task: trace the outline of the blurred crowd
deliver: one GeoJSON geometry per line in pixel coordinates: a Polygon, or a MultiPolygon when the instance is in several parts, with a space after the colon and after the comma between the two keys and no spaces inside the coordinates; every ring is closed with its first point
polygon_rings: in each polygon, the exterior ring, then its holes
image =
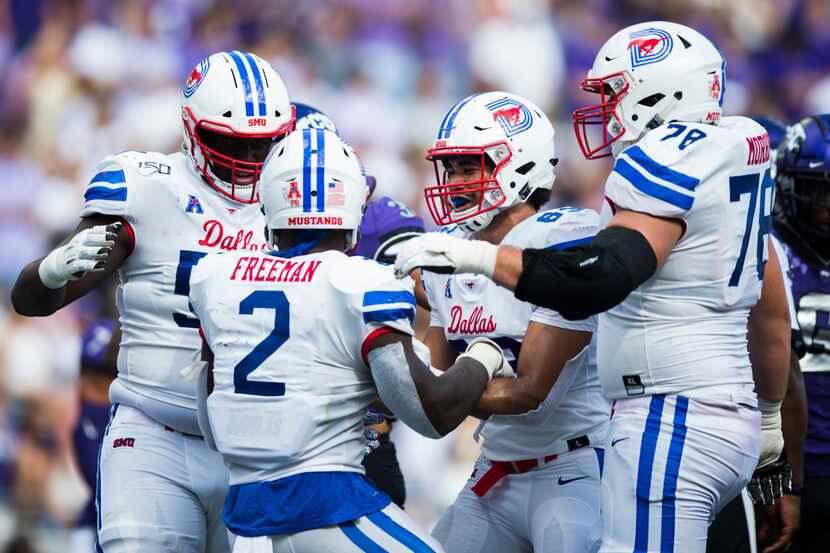
{"type": "MultiPolygon", "coordinates": [[[[608,164],[584,161],[577,150],[570,123],[571,110],[591,100],[578,87],[600,45],[620,27],[639,21],[664,18],[693,26],[714,40],[727,60],[726,114],[768,114],[786,121],[830,108],[830,1],[815,0],[302,0],[0,0],[0,293],[0,551],[65,551],[65,533],[89,494],[74,468],[68,438],[76,417],[79,333],[92,319],[113,314],[109,289],[43,320],[23,319],[12,314],[7,297],[21,266],[39,256],[76,224],[84,184],[101,157],[128,149],[174,152],[182,142],[178,103],[181,84],[196,63],[211,52],[228,49],[251,50],[270,62],[285,80],[292,99],[327,111],[379,181],[379,193],[394,196],[426,216],[420,191],[433,177],[432,166],[422,158],[445,111],[459,98],[475,90],[504,89],[527,97],[542,107],[556,123],[560,162],[557,185],[561,199],[596,206],[608,164]]],[[[472,422],[444,441],[424,444],[403,428],[394,430],[408,487],[408,509],[428,525],[456,495],[477,455],[472,422]]]]}

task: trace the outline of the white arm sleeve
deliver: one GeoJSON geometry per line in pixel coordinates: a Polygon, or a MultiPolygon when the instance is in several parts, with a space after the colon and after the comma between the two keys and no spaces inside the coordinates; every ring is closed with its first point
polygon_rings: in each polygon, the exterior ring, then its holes
{"type": "MultiPolygon", "coordinates": [[[[409,366],[402,344],[398,342],[376,348],[368,353],[368,363],[381,399],[388,408],[402,421],[418,433],[429,438],[437,439],[442,437],[440,433],[436,431],[425,412],[410,373],[409,366]]],[[[414,347],[419,358],[423,361],[424,349],[414,347]]],[[[428,354],[424,364],[429,365],[428,354]]],[[[418,341],[413,338],[413,346],[418,341]]]]}

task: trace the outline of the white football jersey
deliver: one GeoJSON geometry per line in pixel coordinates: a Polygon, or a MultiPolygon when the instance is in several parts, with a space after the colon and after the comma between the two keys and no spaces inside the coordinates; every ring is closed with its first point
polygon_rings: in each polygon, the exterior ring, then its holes
{"type": "Polygon", "coordinates": [[[764,266],[768,256],[767,246],[774,189],[770,176],[769,143],[765,130],[757,123],[745,117],[725,117],[717,125],[671,122],[651,131],[619,155],[606,184],[606,195],[615,207],[680,220],[686,229],[661,268],[619,305],[599,317],[598,362],[603,389],[611,399],[665,393],[710,397],[714,393],[754,397],[752,372],[748,356],[746,335],[748,313],[760,297],[764,266]]]}
{"type": "Polygon", "coordinates": [[[184,155],[136,152],[125,152],[107,158],[98,165],[95,175],[86,189],[82,217],[98,214],[117,216],[124,220],[134,238],[134,249],[120,269],[116,301],[119,312],[122,335],[118,359],[118,376],[111,389],[111,400],[138,408],[162,423],[189,434],[200,434],[195,412],[195,386],[178,374],[193,363],[201,349],[197,321],[188,307],[188,285],[191,268],[196,261],[211,251],[264,248],[263,219],[258,205],[242,205],[222,197],[205,184],[184,155]]]}
{"type": "MultiPolygon", "coordinates": [[[[566,364],[546,399],[539,408],[523,415],[509,416],[492,416],[479,427],[484,440],[481,451],[490,460],[519,460],[566,452],[577,445],[599,445],[604,442],[611,404],[602,395],[596,371],[595,339],[579,355],[566,364]]],[[[503,348],[506,358],[515,368],[524,335],[531,320],[567,329],[595,332],[596,317],[578,321],[568,321],[555,312],[516,299],[513,293],[481,275],[462,274],[449,276],[424,271],[423,280],[432,310],[430,326],[443,327],[448,343],[461,353],[473,338],[484,336],[493,339],[503,348]]],[[[596,212],[587,209],[561,208],[536,214],[512,228],[501,244],[525,248],[565,248],[588,243],[598,231],[600,219],[596,212]]],[[[444,230],[452,234],[460,233],[456,226],[444,230]]]]}
{"type": "Polygon", "coordinates": [[[332,251],[287,258],[263,252],[210,255],[198,263],[191,277],[191,301],[214,357],[214,390],[207,399],[208,415],[217,446],[229,467],[231,485],[270,481],[300,473],[327,471],[363,472],[362,461],[365,442],[363,418],[370,403],[378,396],[365,356],[371,340],[391,329],[413,336],[411,325],[416,310],[412,279],[395,279],[390,266],[332,251]]]}

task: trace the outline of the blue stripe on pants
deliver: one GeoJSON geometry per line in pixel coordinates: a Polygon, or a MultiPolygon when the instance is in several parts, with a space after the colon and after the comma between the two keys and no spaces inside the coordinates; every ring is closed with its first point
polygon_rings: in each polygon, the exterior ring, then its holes
{"type": "Polygon", "coordinates": [[[366,553],[389,553],[388,551],[380,546],[365,534],[358,529],[353,521],[342,523],[338,526],[341,530],[352,543],[366,553]]]}
{"type": "Polygon", "coordinates": [[[435,551],[416,535],[396,522],[391,517],[380,511],[367,515],[367,518],[382,530],[415,553],[435,553],[435,551]]]}
{"type": "Polygon", "coordinates": [[[646,553],[648,549],[649,526],[650,489],[655,451],[660,430],[660,426],[665,397],[661,395],[654,395],[651,399],[649,410],[641,443],[637,473],[636,490],[636,517],[634,553],[646,553]]]}
{"type": "Polygon", "coordinates": [[[673,553],[674,549],[675,527],[676,496],[677,484],[687,428],[685,424],[689,400],[686,396],[677,396],[673,424],[673,430],[668,452],[663,488],[663,501],[661,523],[661,553],[673,553]]]}

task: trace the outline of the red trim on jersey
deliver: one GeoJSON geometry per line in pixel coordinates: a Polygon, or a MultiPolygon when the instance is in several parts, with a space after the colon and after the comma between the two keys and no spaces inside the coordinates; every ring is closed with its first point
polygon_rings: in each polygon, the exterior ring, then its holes
{"type": "Polygon", "coordinates": [[[203,344],[207,344],[207,340],[203,330],[200,326],[198,329],[198,333],[201,338],[203,342],[203,344]]]}
{"type": "Polygon", "coordinates": [[[368,354],[375,339],[386,334],[397,331],[393,328],[384,326],[373,331],[365,337],[361,346],[361,356],[365,364],[368,366],[368,354]]]}
{"type": "Polygon", "coordinates": [[[128,234],[130,242],[129,246],[129,250],[127,256],[128,258],[134,251],[136,242],[135,231],[127,220],[122,217],[117,217],[117,219],[123,223],[124,228],[128,234]]]}

